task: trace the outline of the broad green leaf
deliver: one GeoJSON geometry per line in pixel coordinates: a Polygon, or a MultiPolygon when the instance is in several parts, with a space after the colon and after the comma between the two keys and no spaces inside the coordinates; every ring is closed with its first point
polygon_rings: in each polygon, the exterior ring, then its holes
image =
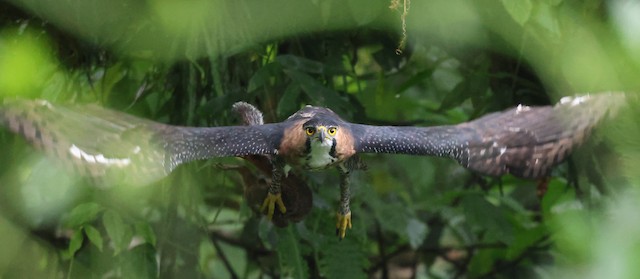
{"type": "Polygon", "coordinates": [[[541,225],[531,228],[522,228],[516,231],[515,240],[508,246],[507,253],[505,258],[509,259],[514,260],[518,257],[524,252],[531,248],[532,244],[533,245],[548,234],[548,227],[541,225]]]}
{"type": "Polygon", "coordinates": [[[122,62],[119,62],[106,69],[102,78],[100,88],[102,89],[102,93],[107,99],[111,94],[114,87],[119,82],[126,76],[127,70],[123,65],[122,62]]]}
{"type": "Polygon", "coordinates": [[[503,249],[480,249],[473,255],[468,268],[468,273],[470,278],[476,278],[486,274],[491,271],[494,267],[496,261],[503,257],[504,252],[503,249]]]}
{"type": "Polygon", "coordinates": [[[69,259],[73,257],[77,251],[81,248],[84,238],[82,231],[83,230],[76,230],[73,235],[70,241],[68,248],[65,253],[65,258],[69,259]]]}
{"type": "Polygon", "coordinates": [[[324,69],[324,65],[320,62],[314,61],[303,57],[291,55],[281,55],[276,57],[276,61],[281,64],[283,68],[294,71],[298,71],[308,73],[319,74],[323,73],[324,69]]]}
{"type": "Polygon", "coordinates": [[[322,106],[330,106],[337,114],[344,115],[349,111],[351,107],[349,103],[341,98],[336,91],[327,87],[312,77],[307,74],[290,70],[284,70],[285,74],[298,84],[306,94],[312,101],[313,105],[322,106]]]}
{"type": "Polygon", "coordinates": [[[277,251],[280,267],[280,271],[285,277],[298,278],[308,278],[308,267],[307,263],[303,258],[301,244],[297,237],[295,235],[292,226],[288,226],[282,229],[277,229],[278,233],[278,242],[276,248],[276,253],[277,251]]]}
{"type": "Polygon", "coordinates": [[[149,244],[143,244],[137,246],[123,254],[123,272],[127,278],[158,278],[158,263],[156,257],[158,252],[149,244]]]}
{"type": "Polygon", "coordinates": [[[360,245],[352,238],[347,237],[343,241],[333,240],[328,242],[327,245],[323,246],[321,252],[321,257],[319,260],[319,267],[320,275],[325,278],[367,278],[366,274],[364,270],[369,265],[364,253],[364,248],[360,245]]]}
{"type": "Polygon", "coordinates": [[[249,80],[249,84],[247,90],[248,92],[252,92],[261,87],[269,85],[272,80],[276,78],[278,74],[282,70],[280,64],[276,63],[268,63],[262,67],[257,70],[249,80]]]}
{"type": "Polygon", "coordinates": [[[492,240],[497,240],[507,244],[510,244],[513,240],[513,229],[511,224],[507,218],[504,208],[499,208],[486,200],[485,198],[478,194],[471,194],[463,197],[462,204],[467,221],[470,225],[481,228],[486,229],[487,236],[485,238],[492,240]]]}
{"type": "Polygon", "coordinates": [[[514,21],[523,26],[530,18],[533,7],[531,0],[501,0],[503,5],[514,21]]]}
{"type": "Polygon", "coordinates": [[[153,229],[148,222],[140,222],[135,224],[135,233],[145,239],[145,241],[153,246],[157,245],[156,244],[156,236],[153,230],[153,229]]]}
{"type": "Polygon", "coordinates": [[[114,255],[119,254],[121,250],[125,248],[128,244],[128,229],[124,222],[119,214],[112,210],[109,210],[104,213],[103,218],[103,223],[107,233],[114,245],[114,255]]]}
{"type": "Polygon", "coordinates": [[[268,249],[273,249],[277,243],[276,244],[277,239],[276,232],[274,225],[269,221],[265,218],[260,218],[257,229],[257,233],[259,238],[268,249]]]}
{"type": "MultiPolygon", "coordinates": [[[[373,191],[364,191],[357,196],[359,198],[367,201],[371,208],[371,212],[379,222],[380,225],[383,230],[390,231],[400,236],[404,236],[407,232],[409,220],[411,216],[405,204],[394,202],[388,202],[381,199],[379,195],[373,191]]],[[[375,191],[379,193],[383,191],[394,191],[394,188],[382,188],[375,184],[379,184],[383,187],[390,187],[387,185],[394,185],[396,182],[390,176],[382,174],[381,172],[375,172],[376,176],[373,180],[372,186],[375,191]]]]}
{"type": "Polygon", "coordinates": [[[574,191],[569,191],[567,188],[566,183],[561,181],[558,179],[551,179],[549,183],[546,191],[544,197],[541,202],[541,210],[543,214],[543,218],[546,220],[552,220],[556,214],[574,210],[576,209],[576,203],[580,202],[576,200],[576,196],[574,191]]]}
{"type": "Polygon", "coordinates": [[[424,241],[426,237],[428,232],[428,228],[426,224],[422,222],[415,218],[408,219],[406,230],[406,232],[409,239],[409,243],[412,249],[416,249],[421,246],[424,241]]]}
{"type": "Polygon", "coordinates": [[[317,105],[325,105],[325,93],[332,94],[331,90],[327,88],[322,84],[310,76],[306,74],[295,71],[285,70],[284,72],[302,88],[305,92],[308,97],[317,105]]]}
{"type": "Polygon", "coordinates": [[[285,90],[279,101],[277,110],[278,116],[283,118],[288,116],[298,110],[299,106],[297,102],[296,102],[301,92],[300,86],[296,83],[291,83],[285,90]]]}
{"type": "MultiPolygon", "coordinates": [[[[235,271],[236,274],[242,274],[247,268],[248,262],[247,251],[240,247],[228,244],[224,242],[219,242],[216,251],[218,255],[224,255],[228,259],[231,269],[235,271]]],[[[213,274],[214,278],[223,278],[222,276],[218,276],[218,274],[213,274]]],[[[306,262],[300,258],[299,260],[303,262],[306,267],[306,262]]],[[[302,275],[309,274],[307,272],[302,275]]],[[[292,278],[298,278],[297,276],[292,278]]],[[[222,263],[222,261],[219,262],[222,263]]]]}
{"type": "Polygon", "coordinates": [[[438,109],[440,111],[444,111],[459,106],[471,97],[470,82],[469,80],[463,80],[455,86],[453,90],[445,95],[443,100],[438,109]]]}
{"type": "Polygon", "coordinates": [[[100,212],[101,212],[105,209],[100,205],[93,202],[87,202],[89,203],[84,203],[77,206],[72,210],[68,217],[66,221],[66,226],[70,228],[76,228],[86,224],[88,224],[95,220],[100,212]]]}
{"type": "Polygon", "coordinates": [[[94,227],[90,225],[86,225],[85,227],[84,225],[84,231],[86,234],[91,243],[95,245],[99,250],[100,251],[102,251],[103,247],[103,239],[99,231],[94,227]]]}
{"type": "Polygon", "coordinates": [[[558,38],[562,35],[561,30],[559,19],[557,15],[557,9],[543,2],[536,6],[536,12],[533,19],[536,23],[544,28],[548,32],[543,33],[549,38],[558,38]]]}
{"type": "Polygon", "coordinates": [[[430,67],[428,68],[423,70],[413,75],[407,80],[398,86],[397,85],[396,91],[395,89],[396,94],[400,94],[404,92],[410,88],[418,85],[421,83],[425,82],[433,73],[436,68],[434,67],[430,67]]]}

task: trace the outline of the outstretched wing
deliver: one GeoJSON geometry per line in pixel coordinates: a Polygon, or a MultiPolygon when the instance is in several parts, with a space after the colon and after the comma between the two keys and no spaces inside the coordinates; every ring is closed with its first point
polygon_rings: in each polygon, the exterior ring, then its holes
{"type": "Polygon", "coordinates": [[[590,132],[607,113],[617,109],[624,101],[625,96],[621,93],[609,93],[597,95],[574,97],[565,97],[555,106],[532,107],[520,106],[503,112],[493,113],[472,121],[450,126],[418,127],[373,126],[353,124],[356,152],[381,153],[396,153],[416,155],[427,155],[453,158],[465,167],[483,174],[497,176],[509,173],[524,178],[537,178],[548,175],[552,167],[565,159],[574,149],[585,141],[590,132]]]}
{"type": "Polygon", "coordinates": [[[165,176],[181,163],[214,157],[237,156],[253,154],[274,154],[279,139],[278,124],[272,124],[257,126],[238,126],[203,128],[170,126],[92,105],[84,106],[63,106],[53,105],[45,101],[12,100],[6,101],[0,108],[0,123],[12,131],[23,136],[28,142],[63,162],[67,167],[72,168],[87,176],[115,178],[133,184],[146,184],[165,176]]]}

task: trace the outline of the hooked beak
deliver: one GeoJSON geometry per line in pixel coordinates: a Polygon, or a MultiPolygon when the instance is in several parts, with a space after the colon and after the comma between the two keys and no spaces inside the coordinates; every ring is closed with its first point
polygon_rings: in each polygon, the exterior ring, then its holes
{"type": "Polygon", "coordinates": [[[317,140],[322,143],[323,142],[325,141],[326,137],[326,130],[324,129],[318,129],[317,136],[317,140]]]}

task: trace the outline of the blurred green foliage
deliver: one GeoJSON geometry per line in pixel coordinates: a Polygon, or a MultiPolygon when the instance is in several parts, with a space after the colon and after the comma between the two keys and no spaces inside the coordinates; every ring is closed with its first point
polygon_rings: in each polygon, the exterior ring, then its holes
{"type": "MultiPolygon", "coordinates": [[[[178,125],[209,126],[238,124],[230,112],[232,103],[242,100],[259,106],[268,122],[280,121],[306,104],[329,107],[351,122],[391,125],[437,125],[457,123],[519,104],[540,105],[555,102],[561,95],[612,90],[634,91],[640,83],[640,26],[635,17],[640,9],[634,2],[553,0],[403,1],[400,6],[411,4],[406,19],[408,42],[401,56],[394,52],[402,38],[401,12],[388,9],[390,2],[357,0],[247,1],[202,0],[182,1],[73,0],[57,1],[12,0],[0,3],[0,97],[19,96],[62,102],[95,103],[154,120],[178,125]]],[[[447,159],[378,155],[364,156],[370,170],[355,174],[352,206],[354,227],[341,242],[334,235],[334,211],[338,194],[336,172],[300,173],[313,190],[313,211],[300,222],[279,229],[252,212],[243,195],[243,177],[230,166],[247,168],[257,181],[265,176],[240,159],[226,158],[184,165],[163,181],[137,189],[122,185],[97,190],[89,180],[73,176],[8,132],[0,133],[0,272],[1,278],[97,277],[124,278],[450,278],[537,278],[638,278],[640,271],[634,263],[638,252],[638,177],[638,117],[622,113],[567,163],[556,168],[543,199],[536,198],[536,181],[476,176],[447,159]]]]}

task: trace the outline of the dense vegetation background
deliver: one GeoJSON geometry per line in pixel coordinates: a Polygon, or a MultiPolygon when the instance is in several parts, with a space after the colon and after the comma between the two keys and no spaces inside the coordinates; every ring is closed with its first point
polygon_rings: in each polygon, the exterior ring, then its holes
{"type": "MultiPolygon", "coordinates": [[[[327,106],[350,121],[373,124],[426,126],[458,123],[519,104],[540,105],[554,103],[561,96],[584,92],[638,90],[640,62],[640,4],[630,1],[571,0],[387,1],[350,0],[246,1],[200,0],[181,1],[73,0],[42,1],[14,0],[0,3],[0,96],[48,99],[53,102],[95,103],[153,120],[179,125],[208,126],[239,124],[229,110],[234,101],[247,101],[263,110],[267,122],[281,121],[305,104],[327,106]]],[[[268,175],[242,159],[227,158],[185,165],[158,183],[141,187],[114,185],[102,190],[64,170],[7,131],[0,135],[0,278],[308,278],[522,278],[637,278],[640,237],[638,178],[638,116],[620,114],[614,122],[603,126],[593,140],[552,173],[545,196],[536,195],[538,181],[477,176],[447,159],[404,156],[364,155],[369,170],[354,175],[352,208],[354,227],[341,242],[335,236],[334,212],[338,196],[337,172],[295,173],[313,191],[311,210],[284,227],[275,226],[251,210],[255,204],[244,196],[245,190],[260,189],[268,175]]]]}

